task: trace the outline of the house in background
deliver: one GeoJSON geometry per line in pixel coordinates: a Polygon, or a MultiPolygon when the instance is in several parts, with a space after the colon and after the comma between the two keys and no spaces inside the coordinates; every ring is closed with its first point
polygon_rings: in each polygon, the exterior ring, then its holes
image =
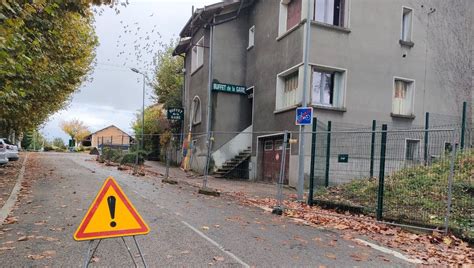
{"type": "MultiPolygon", "coordinates": [[[[232,159],[247,159],[248,177],[254,180],[277,181],[279,172],[278,160],[282,150],[283,130],[289,130],[292,138],[298,138],[298,128],[295,124],[295,109],[299,106],[313,107],[318,121],[326,123],[331,120],[334,131],[339,126],[367,126],[369,130],[372,120],[389,124],[389,128],[423,128],[426,112],[442,115],[446,118],[459,118],[463,102],[472,100],[472,73],[470,67],[469,35],[471,31],[469,0],[452,1],[438,0],[364,0],[228,0],[196,9],[180,33],[181,41],[175,49],[174,55],[185,55],[185,124],[192,134],[191,142],[193,151],[191,166],[201,172],[206,164],[207,141],[205,133],[212,131],[214,138],[211,149],[216,171],[222,168],[238,168],[241,162],[232,159]],[[308,38],[309,65],[304,65],[305,43],[308,38]],[[303,102],[303,84],[306,85],[307,103],[303,102]],[[308,73],[306,84],[304,80],[304,72],[308,73]]],[[[308,133],[303,153],[298,151],[298,143],[287,147],[286,183],[296,186],[298,178],[299,154],[305,154],[304,172],[306,179],[310,174],[311,137],[308,133]]],[[[399,148],[420,154],[421,140],[408,137],[399,148]]],[[[408,161],[416,156],[407,154],[408,161]]],[[[327,126],[320,124],[324,131],[327,126]]]]}
{"type": "Polygon", "coordinates": [[[120,148],[124,149],[128,149],[130,145],[133,141],[133,138],[128,134],[114,125],[111,125],[107,127],[97,131],[91,134],[84,139],[83,144],[90,144],[91,147],[101,148],[104,146],[120,148]]]}

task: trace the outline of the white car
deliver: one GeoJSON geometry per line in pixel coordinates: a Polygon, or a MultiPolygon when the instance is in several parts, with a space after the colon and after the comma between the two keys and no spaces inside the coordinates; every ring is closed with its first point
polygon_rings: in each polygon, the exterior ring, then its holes
{"type": "Polygon", "coordinates": [[[0,165],[3,165],[8,163],[9,162],[6,151],[6,146],[3,142],[1,143],[0,144],[0,165]]]}
{"type": "Polygon", "coordinates": [[[0,143],[1,145],[2,143],[6,150],[6,157],[7,157],[9,161],[15,161],[19,159],[18,151],[18,147],[6,139],[2,138],[0,138],[0,143]]]}

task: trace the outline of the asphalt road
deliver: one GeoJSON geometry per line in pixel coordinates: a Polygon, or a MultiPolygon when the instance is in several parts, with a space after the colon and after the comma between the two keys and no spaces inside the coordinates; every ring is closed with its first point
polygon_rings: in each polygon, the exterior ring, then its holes
{"type": "MultiPolygon", "coordinates": [[[[19,218],[17,223],[0,226],[0,258],[2,267],[39,266],[82,266],[88,243],[73,241],[73,234],[105,179],[110,175],[115,178],[151,229],[150,235],[136,236],[149,267],[176,266],[180,267],[201,266],[312,267],[407,267],[412,265],[392,256],[344,239],[336,232],[298,224],[286,218],[267,213],[258,208],[243,206],[229,196],[216,197],[197,195],[197,189],[190,186],[161,184],[158,179],[146,177],[138,178],[131,176],[112,167],[103,167],[91,161],[89,156],[77,154],[39,153],[34,156],[39,166],[35,168],[27,167],[25,180],[31,183],[30,193],[21,199],[19,206],[12,214],[19,218]],[[16,241],[26,236],[27,241],[16,241]],[[361,256],[358,262],[354,256],[361,256]]],[[[131,267],[133,263],[121,238],[102,240],[91,266],[131,267]]],[[[141,265],[133,240],[128,236],[125,241],[132,250],[136,262],[141,265]]]]}

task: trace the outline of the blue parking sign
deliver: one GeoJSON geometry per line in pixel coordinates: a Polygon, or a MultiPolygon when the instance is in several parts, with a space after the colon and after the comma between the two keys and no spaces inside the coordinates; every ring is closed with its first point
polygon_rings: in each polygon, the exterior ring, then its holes
{"type": "Polygon", "coordinates": [[[296,125],[312,125],[313,115],[313,108],[311,107],[300,107],[296,109],[296,125]]]}

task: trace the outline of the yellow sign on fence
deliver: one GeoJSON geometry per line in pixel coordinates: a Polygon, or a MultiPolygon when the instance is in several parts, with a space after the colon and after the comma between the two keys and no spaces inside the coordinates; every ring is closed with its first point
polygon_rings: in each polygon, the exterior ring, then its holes
{"type": "Polygon", "coordinates": [[[106,238],[146,234],[149,233],[149,228],[142,218],[131,203],[115,180],[111,177],[107,178],[95,199],[88,210],[74,235],[74,239],[78,241],[87,240],[92,240],[106,238]]]}

